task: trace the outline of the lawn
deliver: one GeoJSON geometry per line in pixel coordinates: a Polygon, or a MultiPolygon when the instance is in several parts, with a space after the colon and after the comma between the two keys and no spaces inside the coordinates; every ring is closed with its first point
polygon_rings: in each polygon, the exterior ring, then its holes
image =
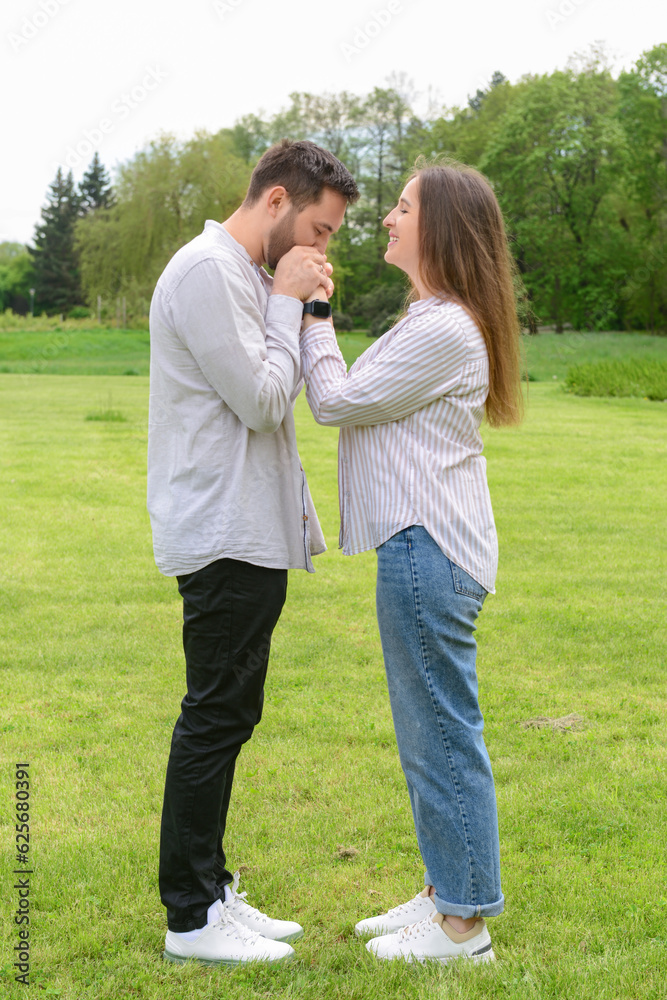
{"type": "MultiPolygon", "coordinates": [[[[157,889],[157,858],[162,786],[171,731],[184,687],[176,585],[154,569],[145,499],[147,378],[0,374],[1,574],[0,666],[3,672],[0,856],[5,872],[0,943],[0,980],[8,997],[24,997],[12,966],[17,934],[13,819],[14,765],[27,760],[31,776],[31,980],[44,996],[71,998],[347,998],[548,998],[664,1000],[667,977],[667,826],[666,543],[667,505],[667,406],[638,399],[589,399],[565,395],[548,374],[564,375],[562,361],[539,359],[543,381],[531,384],[527,419],[519,430],[483,432],[501,549],[497,594],[486,602],[478,629],[481,702],[498,791],[506,914],[489,923],[498,962],[488,967],[416,968],[373,960],[352,933],[355,921],[410,897],[421,886],[421,867],[393,735],[374,611],[374,553],[345,559],[337,549],[336,431],[314,425],[302,396],[296,404],[301,454],[330,547],[313,575],[292,572],[286,608],[274,639],[264,718],[239,760],[227,850],[253,905],[299,921],[307,928],[291,967],[215,971],[166,965],[160,960],[165,924],[157,889]],[[579,714],[582,728],[567,731],[523,725],[539,717],[557,718],[579,714]],[[126,420],[90,420],[109,409],[126,420]]],[[[592,348],[576,360],[597,360],[592,348]]]]}
{"type": "MultiPolygon", "coordinates": [[[[0,315],[0,373],[92,375],[147,375],[149,371],[149,333],[145,330],[120,330],[112,328],[87,328],[84,321],[69,321],[54,329],[3,329],[0,315]]],[[[561,335],[545,332],[536,337],[526,336],[522,337],[526,371],[537,381],[563,381],[570,366],[580,363],[632,358],[639,360],[667,359],[667,338],[640,333],[582,333],[567,331],[561,335]]],[[[373,342],[362,331],[338,334],[341,349],[348,365],[373,342]]]]}

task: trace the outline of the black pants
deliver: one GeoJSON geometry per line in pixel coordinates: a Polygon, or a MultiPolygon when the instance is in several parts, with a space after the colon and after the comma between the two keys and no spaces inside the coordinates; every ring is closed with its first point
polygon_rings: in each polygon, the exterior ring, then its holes
{"type": "Polygon", "coordinates": [[[227,869],[223,841],[236,759],[261,717],[264,685],[273,630],[278,620],[286,597],[287,571],[260,567],[231,559],[221,559],[192,574],[177,579],[184,606],[183,640],[186,663],[187,689],[173,733],[166,777],[161,829],[159,881],[162,902],[166,906],[169,929],[180,933],[205,926],[208,908],[217,898],[224,898],[224,886],[233,880],[227,869]]]}

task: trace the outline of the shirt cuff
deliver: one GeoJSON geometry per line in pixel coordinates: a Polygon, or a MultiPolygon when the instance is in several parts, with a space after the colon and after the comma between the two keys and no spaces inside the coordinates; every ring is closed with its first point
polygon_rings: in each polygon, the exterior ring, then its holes
{"type": "Polygon", "coordinates": [[[327,320],[319,323],[311,325],[301,333],[300,345],[301,349],[301,368],[307,382],[310,380],[311,374],[318,362],[325,358],[332,358],[339,378],[344,378],[347,374],[347,367],[340,350],[334,329],[327,320]]]}
{"type": "Polygon", "coordinates": [[[291,330],[298,332],[301,326],[303,313],[303,303],[298,299],[289,296],[278,294],[270,294],[268,301],[265,319],[266,326],[270,324],[283,326],[287,326],[291,330]]]}

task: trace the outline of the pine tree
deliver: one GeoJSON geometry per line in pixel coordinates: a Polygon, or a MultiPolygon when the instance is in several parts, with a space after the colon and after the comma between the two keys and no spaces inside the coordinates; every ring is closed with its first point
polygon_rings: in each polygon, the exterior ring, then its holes
{"type": "Polygon", "coordinates": [[[79,184],[80,208],[81,214],[86,214],[99,208],[108,208],[113,205],[114,199],[108,174],[100,160],[97,150],[92,161],[79,184]]]}
{"type": "Polygon", "coordinates": [[[51,312],[65,312],[82,301],[77,258],[74,247],[74,227],[80,212],[80,197],[76,191],[71,171],[65,179],[59,166],[54,182],[50,186],[47,204],[42,209],[42,222],[35,227],[34,247],[30,251],[34,259],[36,299],[38,308],[51,312]]]}

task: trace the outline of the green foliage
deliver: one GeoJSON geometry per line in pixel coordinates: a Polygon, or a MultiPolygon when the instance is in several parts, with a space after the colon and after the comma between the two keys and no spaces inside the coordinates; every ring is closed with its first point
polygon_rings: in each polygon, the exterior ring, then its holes
{"type": "Polygon", "coordinates": [[[370,322],[380,313],[386,313],[390,312],[397,314],[402,308],[408,290],[406,283],[388,283],[377,286],[354,300],[352,304],[354,314],[366,321],[370,322]]]}
{"type": "Polygon", "coordinates": [[[519,265],[539,316],[552,318],[560,327],[566,320],[579,328],[607,328],[618,325],[620,283],[629,264],[622,229],[614,215],[610,198],[623,167],[626,140],[617,117],[617,87],[607,72],[589,71],[577,74],[569,71],[536,78],[525,86],[507,110],[479,163],[495,184],[516,241],[519,265]]]}
{"type": "Polygon", "coordinates": [[[35,274],[36,306],[49,312],[66,312],[73,306],[81,303],[80,273],[74,243],[74,228],[80,212],[81,199],[75,188],[71,170],[65,178],[59,166],[54,182],[50,186],[47,203],[42,210],[42,221],[35,228],[34,247],[30,251],[33,257],[35,274]]]}
{"type": "Polygon", "coordinates": [[[157,278],[172,255],[185,243],[202,231],[206,218],[221,220],[237,208],[244,195],[250,171],[234,150],[233,140],[225,132],[212,135],[202,132],[183,144],[167,134],[156,140],[120,168],[114,189],[116,201],[112,208],[102,208],[80,220],[75,234],[85,298],[93,308],[98,295],[109,301],[125,296],[128,317],[145,315],[157,278]]]}
{"type": "Polygon", "coordinates": [[[334,327],[337,332],[350,332],[354,327],[354,321],[351,315],[334,310],[332,316],[334,327]]]}
{"type": "Polygon", "coordinates": [[[79,186],[79,191],[81,202],[81,211],[84,215],[102,208],[110,208],[114,202],[114,198],[109,179],[108,173],[100,161],[97,150],[88,169],[84,174],[79,186]]]}
{"type": "Polygon", "coordinates": [[[2,242],[0,246],[0,313],[8,309],[24,313],[28,311],[30,304],[30,290],[35,279],[32,258],[27,248],[22,244],[10,242],[2,242]]]}
{"type": "Polygon", "coordinates": [[[622,124],[628,138],[627,170],[624,179],[628,196],[622,207],[623,212],[621,221],[637,248],[635,266],[622,291],[625,302],[625,314],[629,323],[653,330],[667,327],[667,43],[655,47],[640,58],[634,72],[621,74],[619,79],[620,113],[622,124]]]}
{"type": "Polygon", "coordinates": [[[583,364],[574,366],[569,369],[565,383],[565,387],[568,391],[581,396],[641,397],[652,400],[667,401],[667,360],[647,359],[627,359],[583,364]]]}
{"type": "Polygon", "coordinates": [[[85,421],[108,422],[116,423],[121,422],[127,422],[127,417],[120,411],[116,409],[106,409],[104,410],[96,411],[86,414],[85,421]]]}
{"type": "Polygon", "coordinates": [[[524,335],[522,347],[528,372],[535,381],[561,381],[566,378],[568,370],[575,364],[594,363],[601,361],[630,360],[667,362],[667,338],[654,336],[645,333],[611,332],[580,332],[571,330],[560,334],[544,330],[536,336],[524,335]]]}
{"type": "MultiPolygon", "coordinates": [[[[415,96],[408,80],[396,75],[366,95],[294,92],[287,107],[272,116],[248,115],[215,135],[200,133],[184,143],[164,134],[119,168],[112,193],[98,158],[91,164],[78,195],[84,215],[76,224],[75,267],[70,252],[48,255],[61,267],[59,301],[71,298],[66,285],[79,268],[86,302],[95,309],[97,296],[112,304],[121,296],[131,321],[145,315],[156,279],[172,254],[200,231],[206,218],[222,220],[241,203],[253,165],[270,144],[284,137],[313,140],[332,150],[349,167],[360,185],[361,199],[349,209],[341,232],[331,241],[329,255],[335,267],[335,309],[363,320],[355,305],[377,287],[400,282],[401,276],[385,264],[386,236],[382,222],[396,200],[418,154],[450,156],[481,169],[491,180],[505,214],[522,284],[516,287],[522,324],[534,333],[539,323],[585,330],[645,328],[655,332],[667,328],[667,44],[660,44],[643,54],[634,67],[615,79],[599,49],[571,61],[568,69],[509,83],[500,71],[461,108],[442,108],[420,118],[413,110],[415,96]]],[[[389,318],[389,310],[373,314],[376,334],[389,318]]],[[[41,307],[55,308],[56,290],[49,301],[40,297],[41,307]]]]}

